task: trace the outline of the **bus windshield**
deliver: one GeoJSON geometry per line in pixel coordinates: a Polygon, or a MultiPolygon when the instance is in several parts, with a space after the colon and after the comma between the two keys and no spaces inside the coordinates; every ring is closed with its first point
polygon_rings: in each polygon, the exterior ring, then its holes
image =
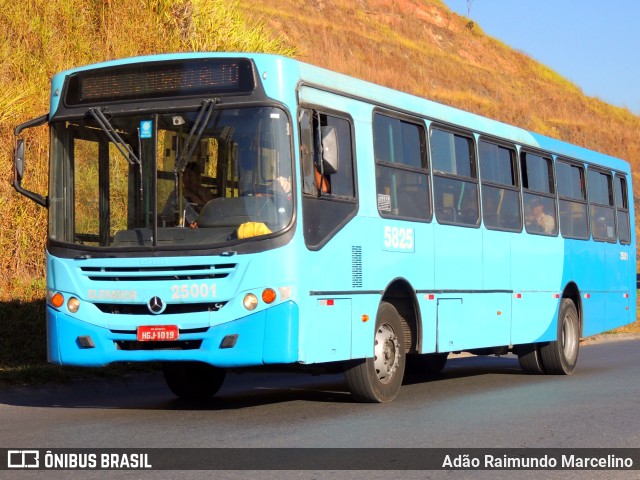
{"type": "Polygon", "coordinates": [[[92,107],[83,119],[52,123],[52,139],[50,205],[50,240],[95,248],[167,247],[172,248],[190,245],[210,248],[222,244],[275,233],[284,229],[292,220],[292,166],[289,118],[283,110],[273,107],[218,109],[210,102],[193,111],[112,116],[92,107]]]}

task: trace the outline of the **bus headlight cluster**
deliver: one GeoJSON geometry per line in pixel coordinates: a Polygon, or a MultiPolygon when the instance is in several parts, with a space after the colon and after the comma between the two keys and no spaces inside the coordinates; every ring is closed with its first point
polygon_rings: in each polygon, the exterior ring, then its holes
{"type": "Polygon", "coordinates": [[[251,311],[255,309],[258,305],[258,300],[256,296],[254,294],[250,293],[245,296],[243,300],[243,305],[246,309],[251,311]]]}
{"type": "Polygon", "coordinates": [[[67,309],[72,313],[76,313],[80,307],[80,300],[75,297],[71,297],[67,302],[67,309]]]}
{"type": "MultiPolygon", "coordinates": [[[[65,303],[65,298],[63,294],[59,292],[48,291],[47,295],[47,299],[50,305],[58,309],[62,307],[65,303]]],[[[79,299],[73,296],[70,296],[66,303],[68,311],[72,313],[76,313],[79,310],[81,301],[79,299]]]]}
{"type": "MultiPolygon", "coordinates": [[[[257,296],[252,293],[247,293],[243,299],[243,305],[247,310],[251,311],[256,309],[260,302],[257,296]]],[[[261,293],[260,298],[264,303],[268,305],[273,303],[277,298],[277,294],[275,290],[271,288],[265,288],[261,293]]]]}

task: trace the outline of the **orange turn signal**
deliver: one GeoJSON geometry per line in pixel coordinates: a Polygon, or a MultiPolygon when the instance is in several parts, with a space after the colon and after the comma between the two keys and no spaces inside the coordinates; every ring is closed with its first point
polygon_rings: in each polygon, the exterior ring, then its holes
{"type": "Polygon", "coordinates": [[[62,294],[60,293],[56,293],[51,297],[50,304],[56,308],[61,308],[64,303],[64,298],[62,294]]]}
{"type": "Polygon", "coordinates": [[[273,289],[269,288],[266,289],[262,291],[262,299],[265,303],[270,304],[274,302],[276,298],[276,293],[273,289]]]}

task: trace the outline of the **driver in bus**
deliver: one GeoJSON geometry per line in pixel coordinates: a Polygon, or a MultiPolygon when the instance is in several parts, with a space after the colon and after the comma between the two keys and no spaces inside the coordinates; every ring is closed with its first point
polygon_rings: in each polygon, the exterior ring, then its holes
{"type": "MultiPolygon", "coordinates": [[[[201,184],[201,175],[197,162],[191,162],[187,164],[182,175],[182,187],[183,207],[185,210],[186,223],[192,228],[197,228],[196,219],[201,208],[210,200],[214,198],[213,192],[201,184]]],[[[176,192],[171,192],[160,215],[164,219],[177,220],[178,206],[176,200],[176,192]]]]}

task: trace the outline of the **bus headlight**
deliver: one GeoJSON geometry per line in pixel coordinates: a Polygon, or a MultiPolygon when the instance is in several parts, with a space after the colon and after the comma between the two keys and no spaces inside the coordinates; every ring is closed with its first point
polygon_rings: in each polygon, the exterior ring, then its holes
{"type": "Polygon", "coordinates": [[[251,311],[255,309],[257,307],[258,303],[258,299],[255,294],[249,293],[244,297],[243,301],[243,305],[246,309],[251,311]]]}
{"type": "Polygon", "coordinates": [[[71,297],[67,302],[67,309],[72,313],[76,313],[80,307],[80,300],[75,297],[71,297]]]}

